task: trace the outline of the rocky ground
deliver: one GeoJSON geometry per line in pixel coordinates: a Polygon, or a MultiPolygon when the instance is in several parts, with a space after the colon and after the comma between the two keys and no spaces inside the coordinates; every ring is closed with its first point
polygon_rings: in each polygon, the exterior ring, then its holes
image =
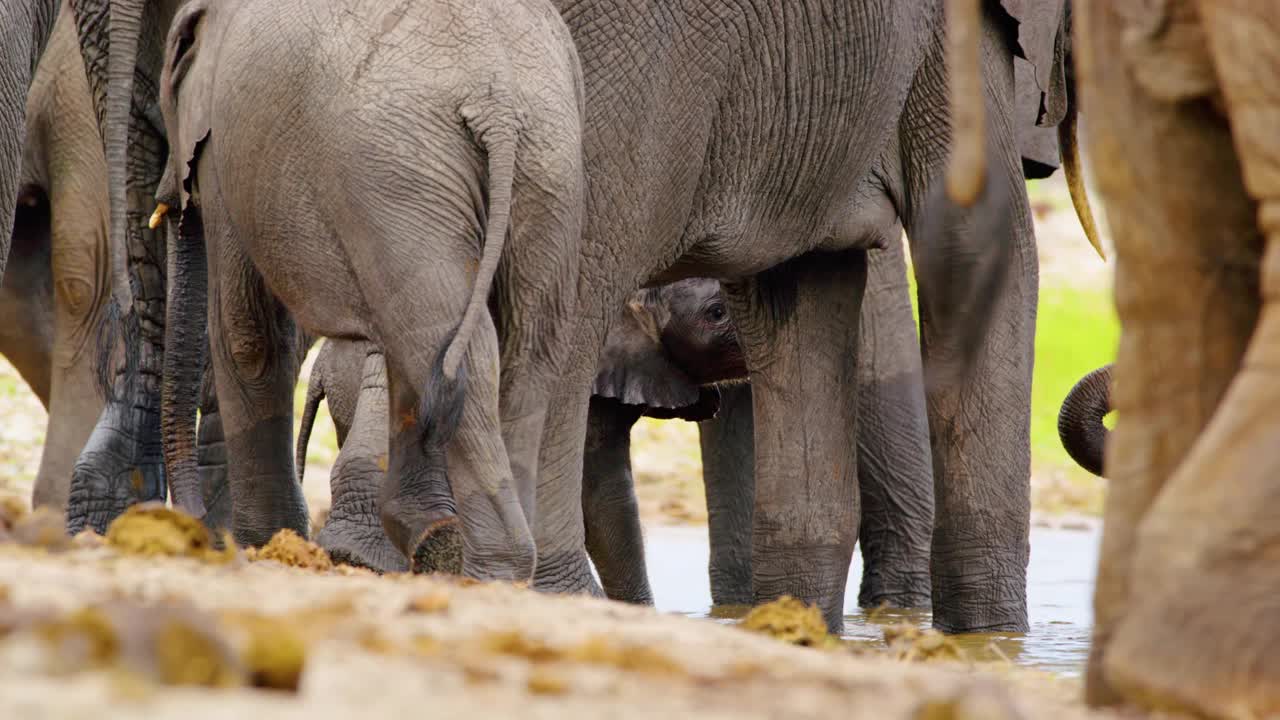
{"type": "Polygon", "coordinates": [[[677,617],[589,598],[545,596],[507,584],[479,584],[439,577],[383,576],[328,564],[327,558],[295,537],[250,555],[213,549],[207,536],[164,509],[135,512],[115,524],[105,537],[57,538],[55,519],[26,516],[11,507],[0,513],[0,595],[0,718],[197,718],[231,717],[326,718],[423,716],[448,717],[759,717],[913,719],[1099,718],[1120,716],[1087,711],[1078,703],[1078,684],[1001,664],[968,663],[941,635],[908,631],[891,637],[890,649],[873,652],[828,638],[817,611],[793,604],[766,606],[731,624],[677,617]]]}

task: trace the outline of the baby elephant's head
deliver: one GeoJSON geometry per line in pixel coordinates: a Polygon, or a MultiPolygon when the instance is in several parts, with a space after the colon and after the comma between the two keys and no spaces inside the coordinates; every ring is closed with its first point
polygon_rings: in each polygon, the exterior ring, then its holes
{"type": "Polygon", "coordinates": [[[689,420],[702,420],[713,416],[718,408],[718,393],[712,384],[746,377],[746,369],[735,329],[725,305],[718,280],[694,278],[638,292],[628,302],[606,340],[593,391],[598,396],[613,398],[627,404],[646,406],[646,414],[657,417],[678,417],[689,420]]]}

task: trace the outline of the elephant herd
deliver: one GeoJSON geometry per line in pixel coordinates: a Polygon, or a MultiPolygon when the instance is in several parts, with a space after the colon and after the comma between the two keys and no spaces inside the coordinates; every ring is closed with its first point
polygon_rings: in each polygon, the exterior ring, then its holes
{"type": "Polygon", "coordinates": [[[943,631],[1025,631],[1029,539],[1029,410],[1038,268],[1024,180],[1065,167],[1074,190],[1076,104],[1101,116],[1089,138],[1118,253],[1117,304],[1125,327],[1115,382],[1088,377],[1063,407],[1064,439],[1082,465],[1113,477],[1132,480],[1109,501],[1088,689],[1093,701],[1185,705],[1212,714],[1240,695],[1257,711],[1278,710],[1253,621],[1268,607],[1268,462],[1256,463],[1269,393],[1264,241],[1274,228],[1272,148],[1258,130],[1272,114],[1257,73],[1235,72],[1250,47],[1280,56],[1223,3],[1162,3],[1072,10],[1064,1],[818,0],[407,0],[66,0],[33,0],[0,8],[0,196],[18,200],[1,233],[0,346],[51,412],[34,502],[66,510],[69,531],[103,529],[131,503],[165,499],[250,546],[285,528],[310,533],[299,477],[317,403],[327,398],[343,446],[330,478],[334,508],[316,539],[339,559],[383,571],[448,571],[651,603],[629,457],[629,428],[643,415],[699,421],[709,515],[713,600],[754,604],[788,594],[818,605],[833,630],[841,626],[850,556],[859,542],[866,560],[859,603],[930,606],[943,631]],[[1199,167],[1238,192],[1222,205],[1170,183],[1149,203],[1134,178],[1188,178],[1199,167]],[[294,462],[293,393],[303,355],[323,336],[294,462]],[[1228,582],[1247,612],[1207,618],[1209,591],[1228,582]],[[1193,634],[1193,660],[1159,645],[1161,621],[1193,634]],[[967,198],[943,183],[952,149],[970,160],[967,198]],[[1143,119],[1155,115],[1184,156],[1160,152],[1143,119]],[[1153,555],[1187,529],[1179,520],[1202,520],[1185,552],[1153,555]],[[918,283],[919,337],[908,294],[903,230],[918,283]],[[1206,424],[1206,436],[1163,492],[1157,492],[1206,424]],[[1100,422],[1113,399],[1122,421],[1111,440],[1100,422]],[[1175,384],[1161,383],[1152,358],[1177,368],[1175,384]],[[1225,649],[1252,651],[1252,665],[1225,662],[1225,649]],[[1196,503],[1193,480],[1221,477],[1196,503]],[[1197,210],[1239,233],[1209,232],[1197,210]],[[1220,397],[1235,411],[1208,423],[1220,397]],[[1197,593],[1174,591],[1194,575],[1197,593]]]}

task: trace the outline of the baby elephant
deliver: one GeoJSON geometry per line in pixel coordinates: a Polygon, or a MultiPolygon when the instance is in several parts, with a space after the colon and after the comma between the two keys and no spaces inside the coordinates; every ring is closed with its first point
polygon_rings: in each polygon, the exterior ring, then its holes
{"type": "Polygon", "coordinates": [[[377,446],[389,468],[380,498],[381,525],[402,555],[462,554],[468,576],[531,581],[536,553],[529,525],[544,419],[574,329],[585,195],[581,74],[573,39],[550,0],[429,0],[391,4],[369,0],[192,0],[176,14],[166,42],[159,101],[171,152],[155,224],[169,205],[181,211],[173,236],[161,414],[167,475],[176,505],[199,517],[205,514],[197,470],[195,421],[206,329],[223,426],[236,541],[262,545],[282,526],[308,533],[308,514],[290,462],[293,376],[286,358],[294,322],[317,336],[369,339],[385,352],[387,438],[377,446]]]}
{"type": "Polygon", "coordinates": [[[1069,456],[1087,471],[1097,476],[1102,476],[1104,467],[1104,451],[1109,432],[1103,422],[1104,417],[1112,411],[1111,400],[1112,365],[1108,364],[1085,375],[1072,389],[1063,402],[1058,419],[1058,428],[1060,439],[1069,456]]]}
{"type": "MultiPolygon", "coordinates": [[[[630,468],[629,443],[631,427],[642,415],[700,421],[714,416],[719,403],[714,383],[747,375],[734,329],[715,280],[697,278],[638,292],[628,303],[606,340],[591,399],[584,463],[583,500],[589,550],[610,598],[650,603],[638,514],[630,468]]],[[[378,490],[387,466],[386,369],[381,351],[366,341],[326,340],[313,367],[297,447],[297,468],[304,468],[306,450],[320,400],[326,396],[341,450],[331,473],[332,509],[316,540],[337,560],[381,571],[404,571],[411,563],[390,543],[379,521],[378,490]]],[[[457,557],[434,557],[425,566],[456,569],[457,557]]]]}

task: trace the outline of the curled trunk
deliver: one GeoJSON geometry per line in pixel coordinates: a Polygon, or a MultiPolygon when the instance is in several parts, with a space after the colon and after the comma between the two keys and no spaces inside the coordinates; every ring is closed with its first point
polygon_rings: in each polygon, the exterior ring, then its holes
{"type": "Polygon", "coordinates": [[[1112,365],[1106,365],[1088,374],[1075,385],[1064,401],[1058,417],[1058,428],[1060,439],[1069,456],[1083,468],[1098,477],[1103,475],[1105,444],[1109,433],[1102,420],[1110,410],[1110,392],[1112,365]]]}

